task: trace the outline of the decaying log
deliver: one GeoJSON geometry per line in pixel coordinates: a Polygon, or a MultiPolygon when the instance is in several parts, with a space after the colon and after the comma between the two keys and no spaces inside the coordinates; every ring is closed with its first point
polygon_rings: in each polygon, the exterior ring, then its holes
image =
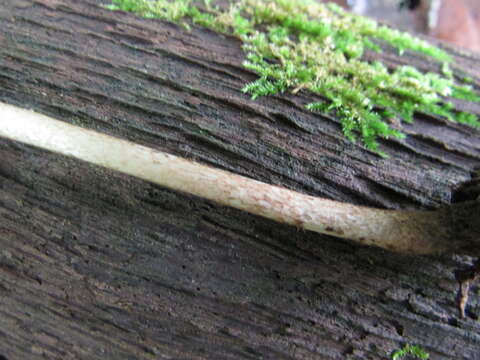
{"type": "MultiPolygon", "coordinates": [[[[440,258],[397,255],[296,229],[166,189],[136,179],[10,141],[0,140],[0,359],[165,359],[383,359],[405,343],[419,344],[436,359],[475,359],[480,343],[478,317],[480,310],[478,294],[472,291],[466,321],[456,318],[454,269],[472,259],[457,256],[440,258]]],[[[237,40],[198,27],[189,32],[176,25],[103,9],[93,0],[0,0],[0,101],[35,110],[63,120],[242,175],[304,193],[361,205],[405,209],[429,209],[450,203],[454,186],[468,180],[473,169],[480,164],[480,132],[433,117],[418,114],[414,124],[406,126],[407,139],[381,142],[390,159],[384,159],[344,139],[337,119],[312,114],[302,108],[313,97],[305,93],[252,100],[238,90],[256,76],[240,67],[243,55],[237,40]]],[[[455,56],[456,71],[470,75],[478,87],[480,76],[474,65],[480,58],[451,49],[455,56]]],[[[415,55],[400,60],[395,54],[384,54],[383,60],[392,64],[406,61],[419,67],[429,68],[415,55]]],[[[480,114],[480,106],[465,103],[458,106],[480,114]]]]}

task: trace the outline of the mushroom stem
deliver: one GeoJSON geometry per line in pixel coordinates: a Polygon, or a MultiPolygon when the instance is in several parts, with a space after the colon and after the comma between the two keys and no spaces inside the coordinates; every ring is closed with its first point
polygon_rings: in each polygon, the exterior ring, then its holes
{"type": "MultiPolygon", "coordinates": [[[[0,102],[0,136],[115,170],[179,191],[187,193],[254,214],[316,232],[353,240],[366,245],[373,245],[397,252],[416,254],[426,254],[447,252],[464,251],[466,247],[463,243],[463,239],[453,238],[456,234],[454,223],[459,219],[458,211],[452,205],[436,211],[401,211],[376,209],[348,204],[310,196],[189,161],[179,157],[130,142],[71,125],[38,113],[0,102]]],[[[461,217],[473,211],[476,219],[467,219],[467,224],[478,219],[480,212],[480,202],[472,202],[473,208],[460,208],[461,217]]],[[[473,251],[469,248],[466,252],[480,253],[476,244],[473,251]]],[[[476,235],[480,233],[477,224],[476,235]]]]}

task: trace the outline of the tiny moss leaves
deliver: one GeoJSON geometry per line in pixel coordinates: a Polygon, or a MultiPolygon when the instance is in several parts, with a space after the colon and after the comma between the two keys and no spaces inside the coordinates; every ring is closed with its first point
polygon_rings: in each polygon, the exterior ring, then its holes
{"type": "Polygon", "coordinates": [[[391,359],[394,360],[399,360],[404,359],[407,357],[423,360],[428,360],[429,358],[429,354],[419,346],[415,345],[406,344],[402,349],[397,350],[392,354],[391,359]]]}
{"type": "Polygon", "coordinates": [[[174,22],[178,22],[189,15],[190,5],[191,0],[177,0],[170,2],[162,1],[140,0],[123,0],[115,1],[105,7],[111,10],[121,10],[134,13],[145,18],[159,18],[174,22]]]}
{"type": "Polygon", "coordinates": [[[313,0],[242,0],[231,2],[227,9],[218,7],[213,0],[196,1],[188,0],[113,0],[108,9],[129,11],[148,18],[159,18],[178,23],[187,28],[194,24],[238,37],[242,41],[245,54],[244,67],[256,73],[258,79],[244,86],[242,91],[254,98],[288,92],[309,91],[319,96],[317,101],[307,104],[309,111],[334,114],[340,119],[345,136],[353,142],[360,138],[365,147],[385,156],[379,148],[378,138],[405,137],[401,131],[392,127],[391,123],[412,122],[415,112],[439,115],[449,120],[480,128],[480,121],[476,115],[458,111],[447,101],[448,97],[471,101],[480,102],[480,97],[471,86],[456,83],[449,66],[451,59],[446,52],[409,34],[378,24],[374,21],[345,11],[337,5],[318,3],[313,0]],[[401,66],[391,69],[378,61],[368,62],[361,57],[366,50],[379,51],[388,46],[395,48],[401,56],[405,51],[414,52],[438,62],[438,73],[424,73],[411,66],[401,66]]]}

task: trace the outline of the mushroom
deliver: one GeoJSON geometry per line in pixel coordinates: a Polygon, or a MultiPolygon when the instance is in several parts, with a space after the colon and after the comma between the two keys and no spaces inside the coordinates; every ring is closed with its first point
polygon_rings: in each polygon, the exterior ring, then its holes
{"type": "MultiPolygon", "coordinates": [[[[361,244],[377,246],[394,252],[423,255],[428,254],[455,253],[480,256],[480,200],[466,201],[442,207],[432,211],[385,210],[353,205],[307,195],[200,164],[144,146],[72,125],[35,112],[0,102],[0,136],[4,137],[125,173],[171,189],[187,193],[254,214],[316,232],[352,240],[361,244]]],[[[456,277],[462,285],[467,281],[460,275],[456,277]]]]}

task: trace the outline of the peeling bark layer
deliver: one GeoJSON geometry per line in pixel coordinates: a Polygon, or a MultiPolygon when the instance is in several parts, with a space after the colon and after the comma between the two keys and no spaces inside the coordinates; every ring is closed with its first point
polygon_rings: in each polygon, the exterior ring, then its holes
{"type": "MultiPolygon", "coordinates": [[[[178,193],[139,180],[9,141],[0,140],[0,359],[165,359],[382,359],[405,343],[419,344],[436,359],[475,359],[480,345],[479,298],[473,290],[465,321],[456,319],[454,269],[469,258],[430,258],[401,256],[296,229],[178,193]]],[[[344,139],[338,120],[302,110],[313,98],[306,93],[251,100],[238,90],[255,76],[241,68],[242,54],[238,40],[195,27],[191,33],[175,25],[99,8],[100,0],[0,0],[0,100],[44,113],[63,120],[260,180],[309,194],[369,206],[416,209],[436,207],[450,203],[453,186],[469,179],[472,169],[480,163],[480,132],[433,117],[418,115],[415,124],[406,126],[406,140],[389,140],[382,143],[391,159],[383,159],[344,139]]],[[[478,58],[453,51],[458,71],[470,75],[479,86],[478,58]]],[[[402,61],[427,69],[424,60],[412,55],[405,60],[387,53],[382,59],[394,65],[402,61]]],[[[461,108],[479,113],[479,105],[459,104],[461,108]]]]}

